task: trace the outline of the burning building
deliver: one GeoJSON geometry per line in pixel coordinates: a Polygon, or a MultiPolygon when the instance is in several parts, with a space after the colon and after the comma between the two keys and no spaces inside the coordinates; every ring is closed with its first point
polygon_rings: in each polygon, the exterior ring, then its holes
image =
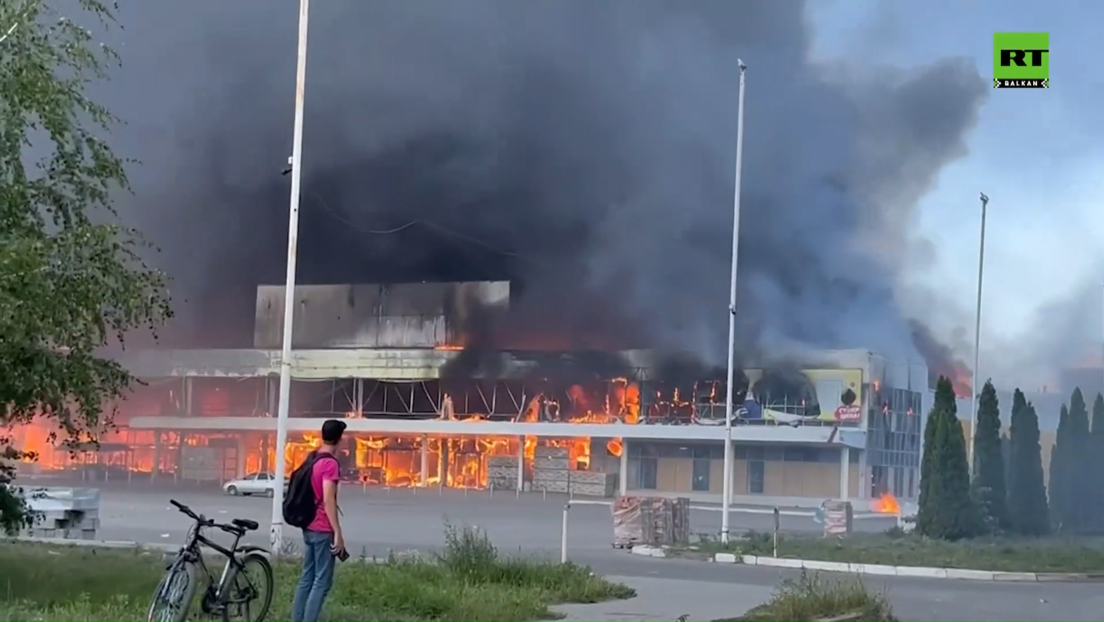
{"type": "MultiPolygon", "coordinates": [[[[496,349],[468,342],[473,316],[509,306],[509,282],[475,283],[297,287],[288,444],[283,450],[291,467],[318,443],[317,431],[325,418],[346,418],[349,439],[339,455],[345,477],[369,485],[400,486],[501,487],[601,495],[643,490],[689,494],[705,500],[719,498],[722,489],[725,428],[724,380],[672,370],[668,361],[648,350],[589,352],[496,349]]],[[[734,496],[822,498],[916,497],[927,369],[922,365],[896,365],[866,350],[821,352],[816,369],[771,367],[741,370],[733,394],[734,496]]],[[[105,435],[98,451],[75,454],[51,448],[42,429],[28,426],[16,442],[40,453],[39,469],[92,468],[147,476],[219,481],[273,469],[284,288],[262,286],[258,291],[254,350],[147,350],[127,354],[122,362],[145,383],[118,407],[117,429],[105,435]]]]}

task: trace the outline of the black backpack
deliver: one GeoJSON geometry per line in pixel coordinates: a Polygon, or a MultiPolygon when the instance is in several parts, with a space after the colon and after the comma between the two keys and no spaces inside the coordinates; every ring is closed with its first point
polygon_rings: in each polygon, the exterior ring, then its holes
{"type": "Polygon", "coordinates": [[[292,473],[283,503],[283,516],[285,524],[304,529],[312,523],[316,515],[318,506],[315,499],[315,495],[312,485],[312,473],[314,464],[320,459],[332,459],[336,461],[336,457],[329,453],[312,452],[292,473]]]}

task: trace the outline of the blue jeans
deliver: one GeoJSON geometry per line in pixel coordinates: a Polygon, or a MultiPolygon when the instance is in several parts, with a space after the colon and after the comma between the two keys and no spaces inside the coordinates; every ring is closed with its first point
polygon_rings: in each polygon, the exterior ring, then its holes
{"type": "Polygon", "coordinates": [[[332,586],[335,564],[335,558],[330,550],[333,544],[333,534],[303,530],[304,546],[302,574],[293,601],[292,622],[317,622],[325,599],[332,586]]]}

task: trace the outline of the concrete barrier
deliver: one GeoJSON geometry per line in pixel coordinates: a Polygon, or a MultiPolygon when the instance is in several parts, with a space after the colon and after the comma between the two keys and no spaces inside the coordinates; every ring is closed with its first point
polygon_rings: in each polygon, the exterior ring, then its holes
{"type": "Polygon", "coordinates": [[[93,488],[58,487],[22,487],[18,489],[34,519],[34,523],[20,534],[30,537],[95,540],[99,525],[100,490],[93,488]]]}

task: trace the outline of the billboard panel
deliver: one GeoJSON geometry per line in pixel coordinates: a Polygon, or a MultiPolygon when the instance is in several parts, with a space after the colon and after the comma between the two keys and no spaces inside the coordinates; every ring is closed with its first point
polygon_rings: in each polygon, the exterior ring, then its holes
{"type": "Polygon", "coordinates": [[[863,374],[861,369],[814,369],[786,372],[765,371],[760,369],[744,370],[749,382],[747,395],[739,414],[746,420],[769,419],[784,423],[794,423],[810,419],[851,423],[857,423],[862,420],[863,388],[863,374]]]}

